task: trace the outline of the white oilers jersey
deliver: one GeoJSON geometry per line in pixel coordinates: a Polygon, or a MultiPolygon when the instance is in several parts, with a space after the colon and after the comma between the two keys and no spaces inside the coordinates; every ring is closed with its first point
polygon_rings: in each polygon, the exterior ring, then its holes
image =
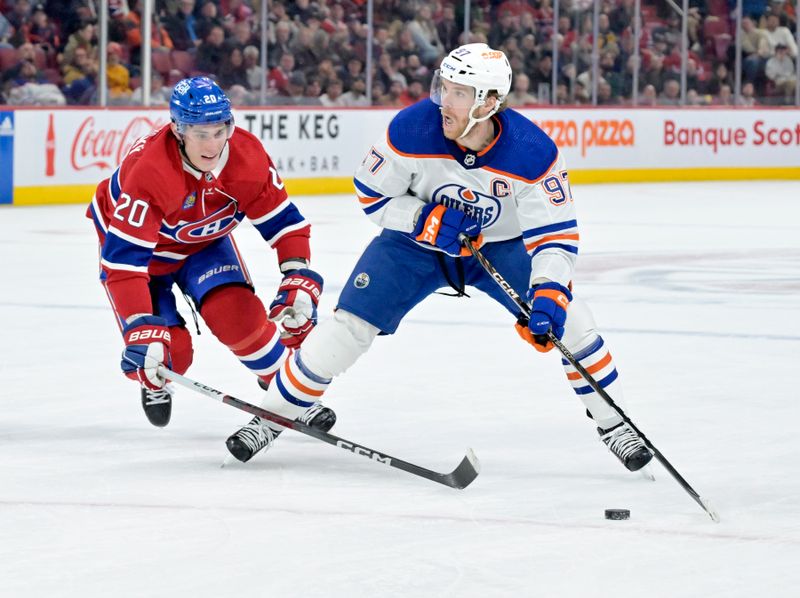
{"type": "MultiPolygon", "coordinates": [[[[545,278],[566,285],[571,281],[578,250],[578,231],[574,205],[564,162],[554,142],[532,122],[513,110],[506,109],[493,117],[496,135],[491,144],[481,152],[473,152],[443,136],[439,107],[429,100],[424,100],[403,110],[392,120],[386,133],[369,151],[355,175],[355,187],[362,209],[378,226],[410,233],[414,227],[414,218],[422,203],[434,202],[462,211],[481,222],[484,241],[489,243],[521,237],[532,260],[532,279],[545,278]]],[[[431,250],[439,250],[432,245],[419,244],[431,250]]]]}

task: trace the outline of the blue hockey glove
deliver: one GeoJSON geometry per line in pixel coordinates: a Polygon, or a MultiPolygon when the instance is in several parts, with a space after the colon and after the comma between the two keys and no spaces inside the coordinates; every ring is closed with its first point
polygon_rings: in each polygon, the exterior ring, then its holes
{"type": "Polygon", "coordinates": [[[548,282],[535,286],[527,292],[528,301],[532,299],[531,314],[526,326],[521,321],[516,324],[517,331],[522,338],[540,352],[547,352],[553,348],[553,343],[548,339],[547,334],[551,330],[556,338],[560,340],[563,336],[567,309],[572,297],[570,290],[555,282],[548,282]]]}
{"type": "Polygon", "coordinates": [[[158,365],[166,365],[171,368],[170,346],[171,338],[169,330],[164,319],[156,316],[146,315],[137,318],[125,326],[123,332],[125,347],[122,354],[121,367],[126,376],[153,390],[162,388],[166,382],[157,374],[158,365]]]}
{"type": "Polygon", "coordinates": [[[446,208],[440,204],[428,203],[421,208],[414,231],[410,234],[415,240],[436,246],[451,256],[468,256],[472,254],[462,246],[458,237],[463,234],[471,238],[480,237],[481,227],[480,222],[458,210],[446,208]]]}
{"type": "Polygon", "coordinates": [[[317,322],[317,308],[323,285],[323,278],[313,270],[304,268],[287,272],[279,287],[277,295],[269,307],[268,317],[271,321],[280,322],[284,330],[281,336],[281,343],[290,348],[298,348],[317,322]]]}

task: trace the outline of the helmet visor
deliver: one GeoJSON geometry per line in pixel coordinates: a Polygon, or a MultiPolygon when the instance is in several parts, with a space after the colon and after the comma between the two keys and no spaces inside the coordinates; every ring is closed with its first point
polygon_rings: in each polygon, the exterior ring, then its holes
{"type": "Polygon", "coordinates": [[[184,137],[195,142],[203,142],[215,139],[228,139],[232,136],[234,129],[234,122],[232,117],[231,120],[221,123],[217,123],[197,125],[183,125],[180,132],[184,137]]]}
{"type": "Polygon", "coordinates": [[[456,83],[441,76],[441,70],[437,69],[434,74],[431,84],[431,90],[430,97],[433,102],[441,107],[450,108],[471,108],[475,102],[475,90],[473,87],[456,83]]]}

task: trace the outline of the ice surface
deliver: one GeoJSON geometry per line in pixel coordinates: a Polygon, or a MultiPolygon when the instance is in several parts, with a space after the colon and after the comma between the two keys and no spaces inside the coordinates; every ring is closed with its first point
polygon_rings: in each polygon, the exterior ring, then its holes
{"type": "MultiPolygon", "coordinates": [[[[566,382],[556,354],[540,355],[518,340],[507,312],[476,292],[471,300],[434,296],[410,314],[396,335],[378,339],[370,352],[331,387],[326,400],[338,412],[337,434],[428,468],[449,472],[472,446],[481,460],[481,474],[467,490],[451,490],[288,431],[271,451],[248,464],[221,469],[225,438],[251,416],[179,387],[169,428],[150,427],[141,411],[137,388],[118,372],[120,339],[96,276],[97,251],[94,233],[80,206],[0,209],[0,390],[0,596],[535,597],[781,597],[800,593],[800,387],[796,373],[800,343],[800,183],[741,182],[576,187],[582,247],[574,291],[588,300],[620,369],[630,416],[699,493],[715,505],[723,520],[716,525],[657,464],[655,484],[627,472],[607,453],[566,382]],[[605,508],[630,508],[630,521],[605,521],[605,508]]],[[[350,197],[296,198],[313,225],[314,266],[327,278],[321,314],[327,318],[356,258],[376,230],[350,197]]],[[[202,324],[189,376],[253,403],[261,396],[250,376],[202,324]]],[[[262,298],[269,300],[279,280],[274,255],[248,224],[236,234],[262,298]]]]}

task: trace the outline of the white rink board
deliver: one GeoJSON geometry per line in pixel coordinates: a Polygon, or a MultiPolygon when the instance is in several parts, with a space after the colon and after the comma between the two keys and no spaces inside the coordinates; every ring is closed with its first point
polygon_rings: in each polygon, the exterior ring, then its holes
{"type": "MultiPolygon", "coordinates": [[[[800,168],[800,110],[633,110],[603,109],[527,110],[521,111],[543,127],[556,140],[565,155],[571,171],[606,169],[618,170],[716,168],[800,168]]],[[[95,184],[111,174],[135,139],[152,128],[169,122],[166,110],[19,110],[15,111],[14,186],[27,187],[95,184]],[[55,159],[53,176],[46,176],[45,147],[50,116],[54,124],[55,159]]],[[[350,178],[372,143],[382,134],[395,112],[391,110],[341,110],[276,109],[236,111],[237,124],[256,134],[277,163],[284,179],[350,178]]]]}

